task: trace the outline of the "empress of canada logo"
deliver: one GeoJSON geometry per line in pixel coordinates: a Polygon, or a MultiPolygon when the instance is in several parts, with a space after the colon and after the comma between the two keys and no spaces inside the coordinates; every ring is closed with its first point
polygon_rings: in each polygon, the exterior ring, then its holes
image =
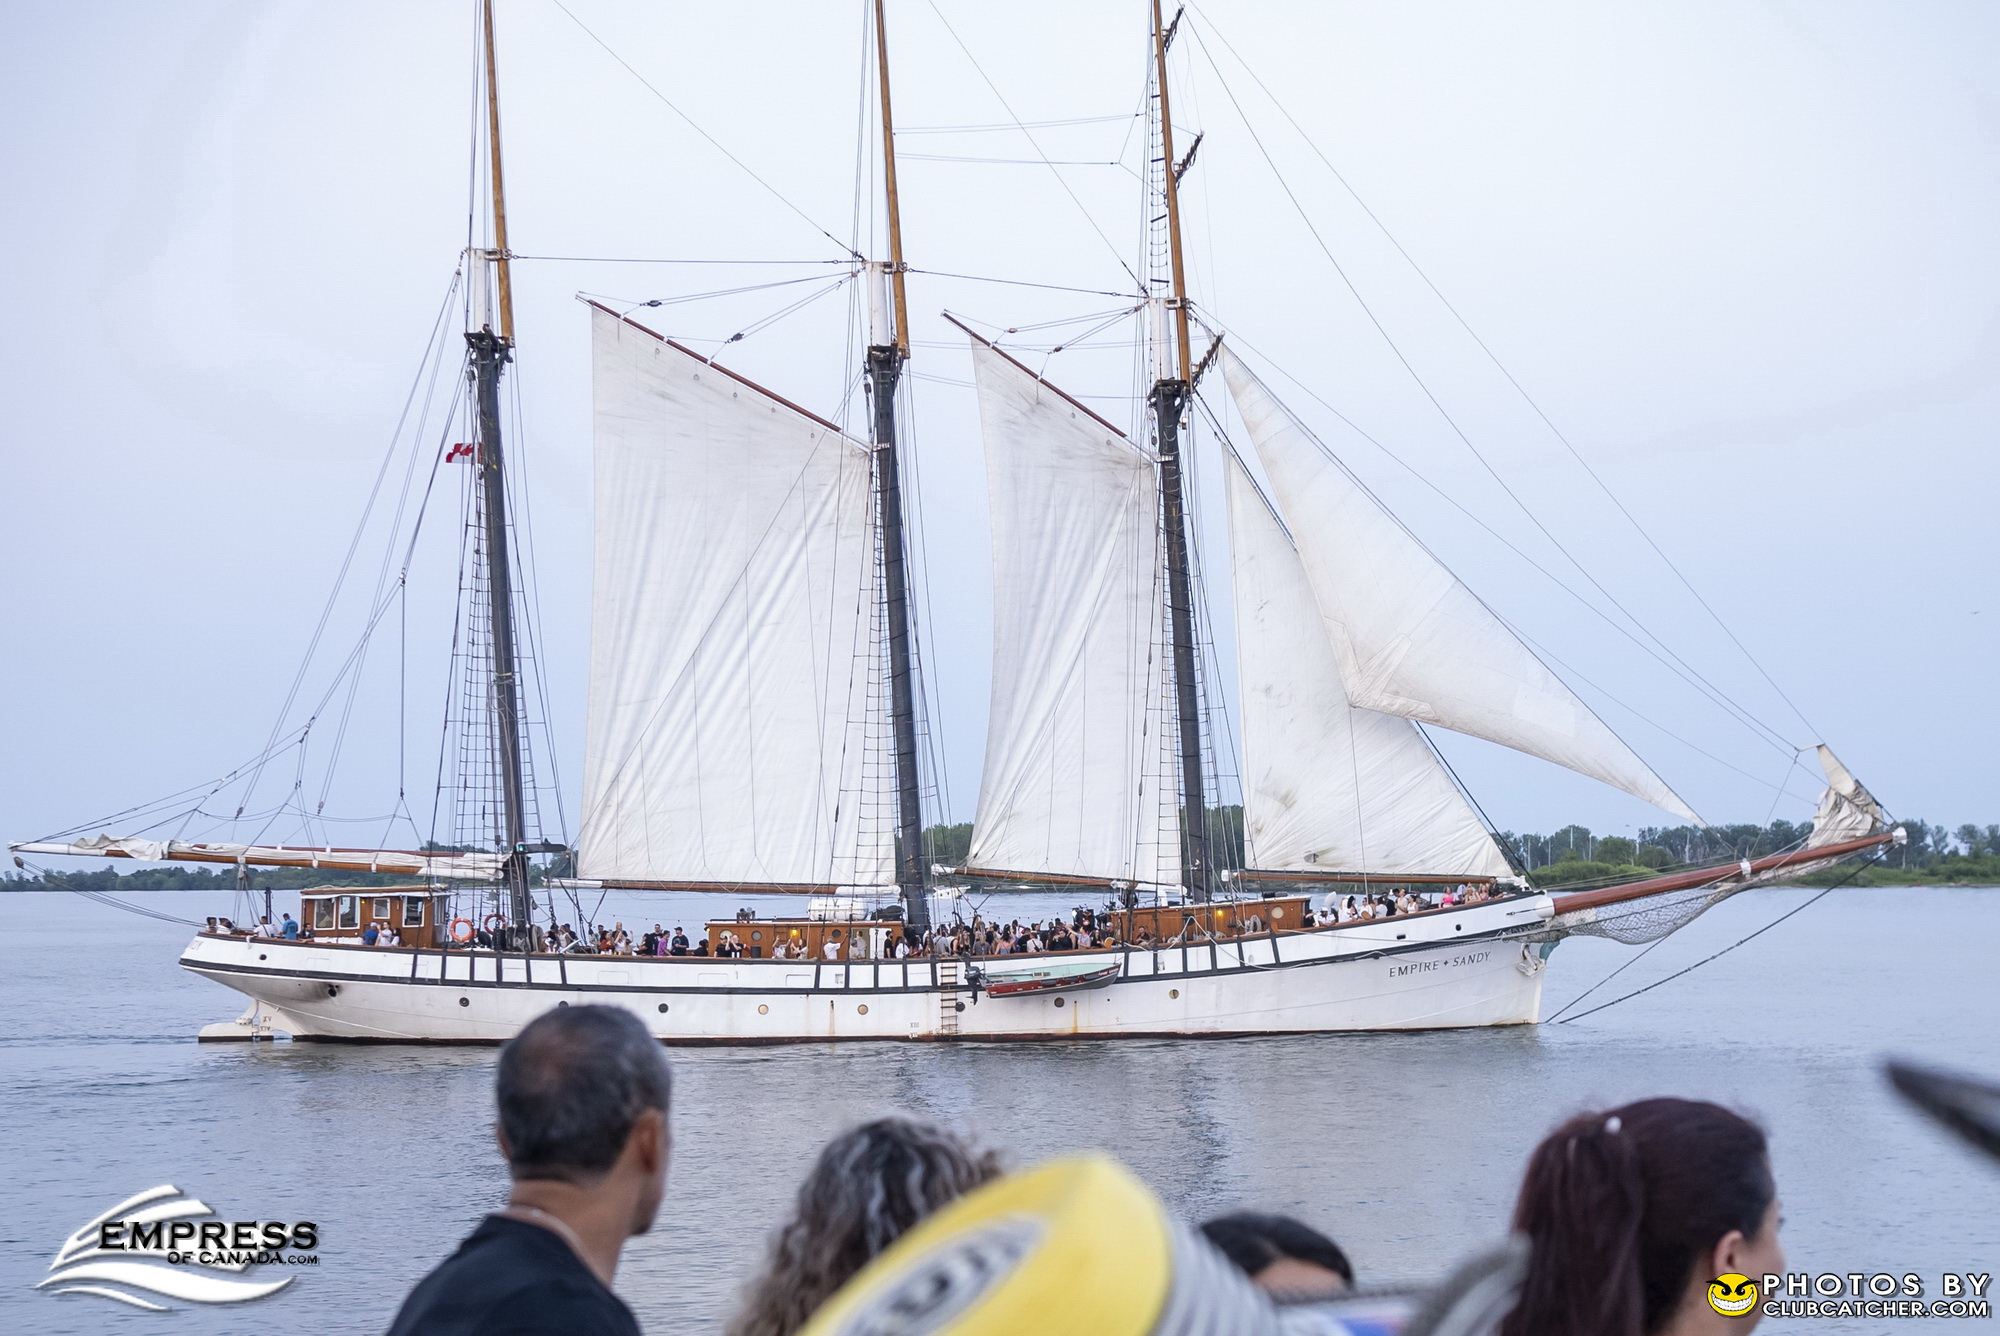
{"type": "Polygon", "coordinates": [[[267,1280],[243,1277],[251,1267],[315,1265],[320,1234],[316,1223],[218,1219],[212,1207],[166,1183],[132,1196],[88,1221],[62,1242],[49,1267],[50,1274],[35,1286],[53,1293],[97,1296],[146,1310],[165,1311],[176,1301],[201,1304],[229,1304],[262,1298],[284,1289],[296,1278],[290,1274],[267,1280]]]}

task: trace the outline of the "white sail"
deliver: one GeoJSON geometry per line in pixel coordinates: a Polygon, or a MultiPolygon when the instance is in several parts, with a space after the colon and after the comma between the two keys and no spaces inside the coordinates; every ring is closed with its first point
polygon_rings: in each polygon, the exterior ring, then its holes
{"type": "Polygon", "coordinates": [[[600,307],[593,312],[596,542],[584,797],[577,875],[605,881],[882,886],[893,884],[894,767],[870,752],[870,691],[875,574],[870,447],[600,307]]]}
{"type": "Polygon", "coordinates": [[[1293,541],[1234,452],[1227,452],[1226,467],[1243,736],[1243,786],[1247,859],[1253,867],[1278,870],[1359,871],[1386,875],[1436,873],[1507,878],[1512,871],[1488,832],[1411,720],[1352,707],[1342,687],[1334,652],[1293,541]]]}
{"type": "Polygon", "coordinates": [[[1817,755],[1827,780],[1812,825],[1806,848],[1816,848],[1827,844],[1874,834],[1889,827],[1892,821],[1880,804],[1825,744],[1817,746],[1817,755]]]}
{"type": "Polygon", "coordinates": [[[1282,511],[1289,519],[1350,700],[1354,705],[1441,726],[1527,752],[1632,794],[1688,821],[1700,818],[1461,582],[1317,444],[1302,424],[1226,348],[1222,354],[1230,387],[1282,511]]]}
{"type": "Polygon", "coordinates": [[[983,869],[1084,876],[1155,883],[1179,880],[1179,852],[1172,798],[1162,798],[1171,771],[1165,761],[1157,463],[1150,454],[1003,355],[975,339],[973,353],[986,457],[994,571],[994,641],[987,746],[969,864],[983,869]]]}

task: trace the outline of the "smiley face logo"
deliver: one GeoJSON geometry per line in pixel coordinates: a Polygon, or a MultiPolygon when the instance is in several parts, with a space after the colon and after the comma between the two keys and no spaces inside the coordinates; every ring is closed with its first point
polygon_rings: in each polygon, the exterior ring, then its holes
{"type": "Polygon", "coordinates": [[[1726,1317],[1739,1318],[1750,1315],[1755,1309],[1759,1296],[1759,1286],[1755,1280],[1737,1273],[1725,1273],[1713,1279],[1707,1288],[1707,1300],[1715,1312],[1726,1317]]]}

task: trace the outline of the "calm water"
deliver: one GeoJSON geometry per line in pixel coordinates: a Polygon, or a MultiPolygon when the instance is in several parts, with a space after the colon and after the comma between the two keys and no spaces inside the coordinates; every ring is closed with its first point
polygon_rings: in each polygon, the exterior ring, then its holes
{"type": "MultiPolygon", "coordinates": [[[[1027,1161],[1094,1146],[1122,1156],[1175,1207],[1196,1216],[1241,1203],[1295,1212],[1339,1238],[1367,1280],[1427,1278],[1501,1229],[1527,1148],[1558,1119],[1579,1107],[1663,1092],[1717,1098],[1754,1113],[1771,1129],[1793,1260],[1823,1270],[1990,1270],[2000,1263],[2000,1174],[1903,1109],[1876,1074],[1885,1053],[2000,1074],[1993,943],[2000,938],[2000,891],[1851,889],[1837,892],[1780,928],[1690,976],[1576,1025],[1408,1036],[994,1047],[870,1046],[676,1051],[676,1156],[660,1226],[628,1248],[618,1285],[650,1332],[714,1330],[816,1145],[835,1128],[886,1109],[911,1110],[964,1126],[1027,1161]]],[[[0,1110],[10,1149],[0,1202],[0,1330],[53,1332],[380,1331],[409,1286],[500,1198],[505,1177],[489,1136],[492,1050],[194,1044],[196,1027],[240,1011],[237,995],[182,973],[173,963],[187,931],[61,895],[0,895],[8,1035],[0,1040],[0,1110]],[[202,1197],[227,1217],[313,1219],[322,1225],[321,1264],[279,1295],[241,1308],[142,1313],[98,1299],[32,1293],[62,1236],[116,1200],[164,1181],[202,1197]]],[[[1661,977],[1737,939],[1807,894],[1782,890],[1738,897],[1670,940],[1598,997],[1661,977]]],[[[1632,948],[1573,939],[1551,960],[1550,1011],[1629,958],[1632,948]]],[[[229,909],[225,898],[165,894],[143,902],[186,917],[229,909]]],[[[1811,1332],[1873,1330],[1816,1321],[1811,1332]]]]}

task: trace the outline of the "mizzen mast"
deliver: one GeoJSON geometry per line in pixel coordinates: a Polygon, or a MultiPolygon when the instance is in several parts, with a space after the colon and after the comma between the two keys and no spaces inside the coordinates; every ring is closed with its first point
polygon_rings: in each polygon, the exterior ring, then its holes
{"type": "Polygon", "coordinates": [[[898,803],[896,877],[909,927],[921,930],[929,926],[927,863],[924,854],[914,692],[914,674],[902,495],[896,439],[895,402],[901,370],[909,351],[904,265],[900,221],[889,63],[883,0],[875,0],[874,13],[889,255],[887,261],[870,264],[870,344],[867,355],[882,563],[882,590],[887,634],[898,803]],[[885,304],[882,290],[885,277],[892,299],[885,304]]]}
{"type": "Polygon", "coordinates": [[[515,633],[506,488],[501,432],[500,381],[514,344],[492,0],[482,0],[494,247],[484,257],[493,270],[494,306],[466,336],[471,352],[471,375],[477,403],[479,446],[474,462],[480,476],[491,627],[493,721],[499,767],[505,844],[500,878],[507,892],[509,923],[523,929],[531,923],[524,782],[520,672],[515,633]]]}
{"type": "Polygon", "coordinates": [[[1185,473],[1181,449],[1181,422],[1191,388],[1190,330],[1166,52],[1170,34],[1163,23],[1160,0],[1152,0],[1153,39],[1172,296],[1164,303],[1175,324],[1171,350],[1159,349],[1157,380],[1151,392],[1158,453],[1181,776],[1182,881],[1190,899],[1208,900],[1212,876],[1201,751],[1201,719],[1195,667],[1193,600],[1187,528],[1185,473]]]}

